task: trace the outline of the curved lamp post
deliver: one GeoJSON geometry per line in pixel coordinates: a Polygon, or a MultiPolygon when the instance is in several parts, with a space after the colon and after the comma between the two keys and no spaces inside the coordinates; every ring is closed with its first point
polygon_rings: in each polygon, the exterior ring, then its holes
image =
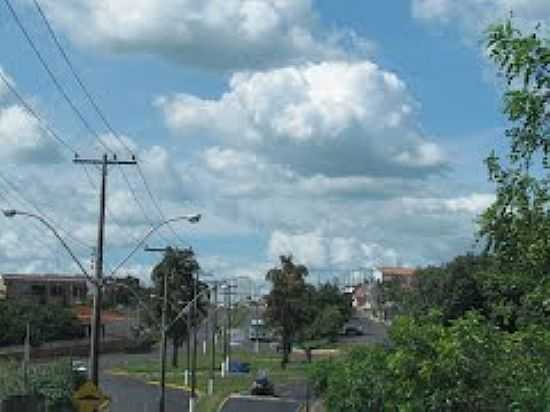
{"type": "Polygon", "coordinates": [[[111,272],[109,276],[113,276],[141,247],[150,236],[159,229],[163,226],[176,221],[182,220],[186,220],[190,223],[194,224],[199,222],[202,216],[201,214],[190,214],[176,217],[166,220],[152,227],[138,243],[134,248],[111,272]]]}
{"type": "Polygon", "coordinates": [[[13,209],[6,209],[1,211],[5,217],[12,218],[18,215],[30,217],[40,221],[43,224],[50,230],[61,243],[65,249],[69,254],[73,260],[78,266],[87,279],[91,282],[97,285],[97,281],[91,277],[82,264],[63,239],[56,230],[47,220],[40,216],[35,214],[21,211],[13,209]]]}
{"type": "MultiPolygon", "coordinates": [[[[8,218],[12,218],[18,215],[30,217],[39,221],[49,229],[61,243],[66,250],[88,280],[99,290],[105,285],[105,280],[101,279],[95,279],[90,276],[83,265],[57,231],[46,219],[39,215],[13,209],[6,209],[1,212],[8,218]]],[[[151,228],[146,234],[138,243],[134,249],[112,270],[110,276],[112,276],[130,259],[151,235],[163,226],[170,223],[181,220],[186,220],[191,223],[198,223],[201,218],[201,214],[190,214],[168,219],[151,228]]],[[[98,364],[97,360],[99,355],[98,349],[96,345],[92,345],[90,356],[90,376],[94,377],[95,382],[98,376],[98,364]]],[[[99,330],[100,324],[99,316],[94,313],[93,320],[96,323],[92,326],[99,330]]],[[[94,310],[99,311],[99,305],[94,305],[94,310]]]]}

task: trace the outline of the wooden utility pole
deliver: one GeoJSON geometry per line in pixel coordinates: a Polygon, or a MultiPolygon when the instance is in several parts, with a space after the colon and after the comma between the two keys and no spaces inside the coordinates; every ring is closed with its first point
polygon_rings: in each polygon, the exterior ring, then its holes
{"type": "Polygon", "coordinates": [[[105,215],[107,170],[109,165],[133,165],[137,164],[135,159],[124,161],[118,161],[115,154],[111,160],[105,153],[101,159],[81,159],[75,154],[74,163],[81,164],[101,165],[101,183],[99,205],[99,216],[97,242],[97,252],[95,264],[95,282],[93,302],[93,309],[91,331],[89,369],[89,378],[97,387],[99,382],[99,364],[98,360],[100,351],[101,315],[101,307],[103,268],[103,255],[104,237],[105,215]]]}

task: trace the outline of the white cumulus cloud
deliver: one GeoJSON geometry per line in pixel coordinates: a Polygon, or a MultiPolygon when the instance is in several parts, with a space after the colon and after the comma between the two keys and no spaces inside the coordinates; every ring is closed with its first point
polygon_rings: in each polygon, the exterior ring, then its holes
{"type": "Polygon", "coordinates": [[[217,139],[229,148],[252,151],[278,165],[290,168],[301,175],[323,174],[329,176],[371,175],[380,176],[420,176],[439,172],[446,167],[446,159],[442,149],[436,144],[427,140],[421,133],[416,116],[416,104],[410,95],[405,84],[395,74],[385,71],[371,61],[356,62],[329,62],[293,66],[261,72],[240,72],[233,75],[230,81],[230,90],[217,100],[206,100],[184,94],[158,98],[156,103],[164,113],[167,125],[178,135],[187,138],[197,135],[217,139]]]}
{"type": "Polygon", "coordinates": [[[412,0],[412,12],[414,17],[422,21],[453,25],[457,25],[466,35],[478,38],[490,23],[507,18],[512,13],[517,24],[526,29],[532,29],[539,23],[546,24],[550,23],[550,3],[546,0],[487,0],[483,1],[477,0],[412,0]]]}
{"type": "MultiPolygon", "coordinates": [[[[297,61],[338,57],[346,54],[336,45],[347,32],[319,33],[318,17],[313,8],[313,0],[132,0],[43,0],[45,10],[55,24],[69,34],[77,43],[119,53],[142,53],[160,55],[190,65],[218,69],[231,69],[247,67],[266,67],[297,61]]],[[[349,31],[347,37],[361,47],[366,42],[349,31]]]]}

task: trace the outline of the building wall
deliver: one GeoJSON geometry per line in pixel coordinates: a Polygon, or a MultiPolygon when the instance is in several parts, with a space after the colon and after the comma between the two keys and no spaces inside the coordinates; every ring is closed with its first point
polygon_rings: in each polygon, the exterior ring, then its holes
{"type": "Polygon", "coordinates": [[[6,295],[7,293],[6,286],[1,276],[0,278],[0,300],[2,300],[6,299],[7,296],[6,295]]]}
{"type": "Polygon", "coordinates": [[[73,305],[84,302],[86,297],[86,288],[85,283],[79,282],[58,282],[60,283],[41,281],[32,282],[24,281],[13,281],[5,281],[6,287],[6,298],[32,303],[43,304],[73,305]]]}

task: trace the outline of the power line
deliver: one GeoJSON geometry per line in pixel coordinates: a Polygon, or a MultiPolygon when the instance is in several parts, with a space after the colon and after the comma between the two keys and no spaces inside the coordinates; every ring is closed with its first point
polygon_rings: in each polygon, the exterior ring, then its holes
{"type": "MultiPolygon", "coordinates": [[[[153,195],[149,185],[141,168],[138,162],[137,167],[138,172],[141,177],[144,184],[147,192],[156,209],[160,216],[162,221],[167,221],[167,219],[159,205],[153,195]]],[[[178,241],[184,246],[186,246],[186,242],[181,239],[171,224],[167,224],[168,227],[176,239],[178,241]]]]}
{"type": "MultiPolygon", "coordinates": [[[[33,221],[34,222],[30,222],[32,227],[41,235],[35,237],[36,241],[37,240],[44,246],[51,251],[56,255],[56,261],[58,257],[58,249],[53,246],[44,240],[43,236],[42,236],[44,232],[41,227],[37,226],[39,225],[33,221]]],[[[9,192],[6,189],[6,195],[0,191],[0,198],[4,200],[8,207],[12,209],[14,208],[13,204],[7,196],[9,192]]]]}
{"type": "Polygon", "coordinates": [[[63,87],[59,82],[42,55],[26,29],[22,23],[17,13],[9,0],[4,0],[4,1],[16,23],[39,60],[42,66],[61,95],[85,127],[100,144],[104,149],[113,154],[113,152],[102,140],[70,98],[63,87]]]}
{"type": "MultiPolygon", "coordinates": [[[[73,76],[97,114],[111,134],[116,138],[132,157],[137,159],[136,155],[129,146],[125,143],[120,134],[116,132],[84,83],[68,55],[65,51],[41,7],[38,0],[33,0],[36,8],[48,30],[49,33],[62,57],[69,68],[73,76]]],[[[166,217],[154,195],[139,163],[136,163],[139,174],[144,184],[147,193],[159,215],[162,221],[167,221],[166,217]]],[[[127,176],[121,167],[121,172],[131,192],[134,199],[152,227],[152,222],[148,217],[142,204],[138,201],[136,193],[130,184],[127,176]]],[[[178,235],[170,223],[168,227],[174,236],[176,240],[185,245],[186,243],[178,235]]]]}
{"type": "Polygon", "coordinates": [[[33,0],[36,8],[48,30],[49,33],[62,57],[69,68],[73,76],[97,114],[112,134],[132,156],[136,156],[134,154],[127,144],[119,136],[113,129],[106,117],[101,110],[82,80],[61,44],[57,36],[51,26],[46,16],[37,0],[33,0]]]}
{"type": "Polygon", "coordinates": [[[12,94],[19,102],[28,113],[37,120],[40,127],[51,137],[70,151],[74,154],[76,154],[76,151],[73,146],[63,139],[53,130],[47,125],[33,108],[26,101],[18,92],[17,90],[0,70],[0,78],[5,85],[12,94]]]}
{"type": "Polygon", "coordinates": [[[61,231],[64,232],[65,236],[70,239],[82,246],[89,249],[93,249],[90,245],[79,239],[71,235],[69,231],[64,229],[58,222],[50,217],[34,202],[31,199],[24,195],[20,189],[1,173],[0,174],[0,180],[1,180],[26,203],[36,210],[39,215],[48,221],[50,221],[60,228],[61,231]]]}

